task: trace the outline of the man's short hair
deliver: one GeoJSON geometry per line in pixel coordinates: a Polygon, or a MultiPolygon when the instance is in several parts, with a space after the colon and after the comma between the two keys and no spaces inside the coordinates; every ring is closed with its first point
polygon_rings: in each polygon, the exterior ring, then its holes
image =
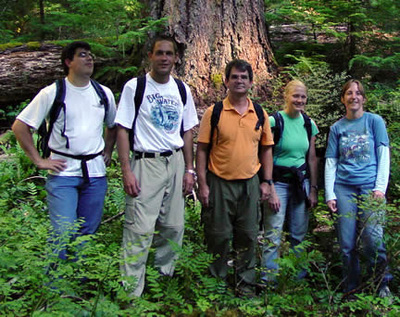
{"type": "Polygon", "coordinates": [[[154,53],[154,49],[157,42],[163,41],[167,41],[172,43],[173,44],[174,52],[176,55],[178,51],[178,47],[176,42],[175,39],[170,36],[166,35],[156,35],[154,39],[152,40],[150,48],[150,52],[153,53],[154,53]]]}
{"type": "Polygon", "coordinates": [[[239,59],[235,59],[228,63],[225,69],[225,74],[226,80],[229,80],[230,74],[233,68],[235,68],[243,72],[246,71],[248,72],[249,78],[252,83],[253,79],[253,73],[251,65],[246,61],[244,60],[239,59]]]}
{"type": "Polygon", "coordinates": [[[74,41],[69,44],[65,47],[63,48],[61,56],[61,61],[64,71],[64,72],[67,76],[69,73],[69,68],[65,63],[65,59],[73,60],[75,53],[78,48],[81,48],[89,51],[91,50],[91,46],[87,42],[81,41],[74,41]]]}

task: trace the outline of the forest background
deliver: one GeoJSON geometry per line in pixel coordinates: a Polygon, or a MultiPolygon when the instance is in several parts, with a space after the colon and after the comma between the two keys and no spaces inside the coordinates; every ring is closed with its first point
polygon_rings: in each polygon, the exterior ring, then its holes
{"type": "MultiPolygon", "coordinates": [[[[400,165],[400,84],[398,75],[400,70],[400,5],[398,1],[378,0],[326,0],[204,1],[68,0],[0,0],[0,121],[2,134],[0,140],[0,314],[7,316],[334,316],[397,316],[400,312],[399,231],[400,165]],[[310,88],[307,112],[316,122],[321,132],[317,141],[322,189],[323,157],[329,126],[344,114],[344,108],[339,101],[339,89],[348,78],[359,78],[365,84],[368,98],[367,110],[381,115],[386,121],[391,143],[391,175],[388,196],[385,239],[394,278],[392,285],[393,300],[375,297],[377,276],[365,276],[356,300],[348,301],[346,295],[341,293],[340,257],[332,218],[324,203],[323,190],[319,190],[319,206],[312,211],[309,234],[305,242],[308,252],[298,258],[289,250],[287,242],[283,243],[278,288],[264,290],[255,299],[237,298],[234,289],[225,289],[224,284],[208,275],[207,268],[212,258],[205,253],[199,203],[188,199],[184,247],[176,249],[180,255],[175,276],[171,279],[160,276],[152,266],[148,267],[147,290],[143,297],[131,300],[122,287],[119,269],[124,200],[120,171],[116,154],[108,171],[109,187],[102,226],[97,236],[81,238],[68,246],[79,255],[77,261],[61,263],[54,277],[46,274],[45,269],[51,263],[59,261],[50,255],[50,247],[47,243],[49,225],[45,200],[44,180],[46,173],[37,170],[26,157],[8,130],[16,115],[43,86],[52,82],[62,74],[58,59],[61,48],[73,40],[82,39],[91,43],[93,52],[97,56],[95,78],[112,88],[117,98],[124,82],[146,70],[145,55],[149,39],[158,31],[167,31],[177,39],[181,57],[175,74],[188,82],[193,91],[200,116],[206,107],[224,96],[223,70],[227,61],[237,57],[250,60],[257,75],[252,97],[272,113],[283,106],[282,90],[288,80],[299,77],[310,88]],[[298,266],[307,267],[308,278],[301,281],[295,279],[298,266]],[[222,23],[209,17],[211,9],[217,9],[222,23]],[[28,67],[33,59],[43,67],[31,72],[28,67]],[[215,41],[207,48],[202,41],[212,36],[215,41]],[[203,27],[207,19],[212,26],[213,34],[203,27]],[[211,51],[206,58],[199,58],[202,49],[211,51]],[[57,292],[49,281],[55,277],[57,282],[57,292]],[[86,240],[86,248],[81,250],[79,244],[86,240]],[[252,39],[252,45],[245,44],[245,39],[252,39]],[[204,28],[197,34],[196,24],[204,28]]],[[[375,208],[373,202],[365,202],[375,208]]]]}

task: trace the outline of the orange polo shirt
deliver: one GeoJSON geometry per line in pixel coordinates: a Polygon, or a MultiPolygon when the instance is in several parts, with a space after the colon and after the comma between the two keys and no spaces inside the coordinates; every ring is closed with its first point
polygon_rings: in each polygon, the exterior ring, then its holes
{"type": "MultiPolygon", "coordinates": [[[[248,179],[254,176],[258,172],[260,165],[258,154],[259,143],[261,138],[261,145],[274,145],[267,113],[264,110],[265,121],[263,129],[255,129],[258,119],[252,102],[248,98],[249,106],[245,113],[241,115],[231,104],[228,98],[223,100],[223,107],[218,124],[214,131],[211,152],[209,155],[208,166],[209,171],[226,180],[248,179]]],[[[198,142],[210,144],[211,120],[211,116],[214,106],[211,106],[206,110],[201,121],[198,138],[198,142]]]]}

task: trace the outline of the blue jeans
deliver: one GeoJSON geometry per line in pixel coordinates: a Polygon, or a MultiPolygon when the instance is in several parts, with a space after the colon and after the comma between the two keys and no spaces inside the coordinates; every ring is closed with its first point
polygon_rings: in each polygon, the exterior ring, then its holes
{"type": "Polygon", "coordinates": [[[106,177],[91,177],[88,184],[85,184],[83,177],[73,177],[49,175],[46,182],[47,198],[50,219],[53,230],[52,237],[55,248],[54,252],[58,254],[59,258],[63,259],[67,259],[67,253],[65,245],[69,240],[81,235],[94,234],[97,230],[101,221],[105,196],[107,189],[107,184],[106,177]],[[78,220],[82,222],[77,226],[78,220]]]}
{"type": "Polygon", "coordinates": [[[354,289],[359,285],[360,275],[360,271],[359,258],[357,248],[361,241],[364,255],[368,261],[368,273],[372,277],[381,273],[384,273],[380,282],[382,286],[386,285],[393,277],[388,271],[386,251],[383,239],[383,225],[385,218],[385,210],[374,210],[362,209],[360,205],[366,196],[360,197],[360,195],[370,195],[375,184],[368,184],[358,186],[335,184],[334,190],[337,197],[337,206],[338,210],[337,229],[339,242],[342,255],[343,265],[344,291],[348,292],[354,289]]]}
{"type": "MultiPolygon", "coordinates": [[[[266,282],[276,281],[276,277],[279,267],[277,262],[278,256],[278,250],[281,243],[281,237],[285,219],[287,219],[287,224],[289,236],[289,241],[291,246],[296,252],[300,252],[299,248],[294,248],[302,242],[307,234],[309,217],[304,197],[296,197],[295,192],[294,185],[277,181],[274,185],[281,204],[280,208],[278,212],[273,211],[268,207],[265,208],[264,218],[265,242],[264,242],[262,259],[264,268],[260,278],[266,282]]],[[[307,178],[303,183],[308,196],[309,190],[309,181],[307,178]]],[[[299,276],[300,278],[305,276],[299,276]]]]}

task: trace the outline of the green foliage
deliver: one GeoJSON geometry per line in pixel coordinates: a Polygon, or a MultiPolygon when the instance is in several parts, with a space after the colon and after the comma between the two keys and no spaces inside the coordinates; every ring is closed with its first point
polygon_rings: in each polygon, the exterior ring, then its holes
{"type": "Polygon", "coordinates": [[[165,23],[165,18],[159,21],[152,20],[146,13],[146,8],[140,1],[134,0],[76,0],[66,1],[60,0],[54,1],[39,1],[25,0],[23,4],[10,1],[4,6],[0,15],[2,22],[0,27],[1,43],[6,43],[17,40],[21,42],[85,38],[94,38],[98,40],[105,38],[113,38],[116,45],[124,51],[134,44],[141,43],[149,30],[154,30],[165,23]],[[40,15],[39,6],[40,2],[44,5],[44,16],[40,15]]]}
{"type": "Polygon", "coordinates": [[[115,43],[120,49],[125,56],[125,51],[129,48],[134,44],[143,43],[148,37],[148,31],[158,31],[162,30],[166,23],[168,18],[164,17],[159,20],[153,20],[149,19],[143,20],[132,21],[132,23],[136,22],[138,24],[130,30],[120,35],[117,39],[115,43]]]}
{"type": "MultiPolygon", "coordinates": [[[[237,298],[224,282],[210,276],[207,269],[214,257],[206,253],[201,218],[201,209],[198,202],[187,201],[186,222],[183,247],[173,246],[179,256],[174,277],[161,276],[150,262],[147,268],[146,292],[139,298],[131,298],[128,291],[122,285],[120,271],[123,218],[119,216],[124,209],[124,194],[121,183],[121,172],[114,154],[111,166],[107,172],[109,187],[105,203],[104,220],[97,235],[81,237],[71,242],[67,235],[60,238],[74,256],[75,261],[61,261],[52,252],[52,245],[48,243],[50,227],[45,200],[44,178],[26,157],[11,134],[1,143],[3,154],[0,164],[0,315],[9,316],[213,316],[286,316],[291,315],[314,316],[326,316],[366,314],[374,312],[381,315],[395,316],[400,310],[398,298],[391,306],[386,299],[380,299],[367,289],[353,302],[342,302],[340,291],[340,258],[331,219],[322,197],[312,219],[312,231],[296,254],[284,240],[279,262],[281,269],[278,276],[279,286],[276,290],[268,289],[251,299],[237,298]],[[300,268],[308,272],[308,279],[300,280],[295,279],[300,268]]],[[[400,249],[397,224],[399,215],[397,205],[387,205],[387,213],[389,228],[386,243],[393,267],[399,266],[397,254],[400,249]]],[[[395,273],[395,285],[400,277],[395,273]]]]}
{"type": "MultiPolygon", "coordinates": [[[[274,26],[275,29],[288,24],[293,29],[298,29],[304,40],[288,41],[291,43],[274,43],[277,47],[276,54],[276,59],[282,63],[290,63],[283,58],[286,54],[304,54],[309,57],[322,53],[335,69],[345,70],[350,61],[351,73],[358,77],[371,76],[376,80],[387,80],[389,71],[391,80],[395,80],[398,66],[397,52],[400,44],[398,34],[400,22],[400,7],[398,2],[386,0],[363,1],[357,0],[343,0],[327,1],[319,0],[307,1],[303,0],[287,1],[265,0],[266,10],[266,18],[268,26],[274,26]],[[394,69],[389,66],[396,65],[394,69]]],[[[297,33],[293,33],[294,38],[297,33]]]]}
{"type": "Polygon", "coordinates": [[[19,114],[22,109],[26,107],[26,106],[29,102],[29,100],[28,100],[21,102],[19,105],[15,106],[6,106],[2,109],[0,109],[0,123],[1,123],[5,126],[11,126],[14,121],[16,116],[19,114]]]}
{"type": "Polygon", "coordinates": [[[382,82],[394,81],[398,79],[398,74],[400,70],[400,53],[395,53],[392,55],[384,57],[375,55],[368,54],[362,55],[356,55],[350,60],[349,65],[349,69],[356,68],[362,68],[364,74],[367,74],[372,77],[376,80],[380,80],[382,82]]]}
{"type": "Polygon", "coordinates": [[[390,173],[390,184],[388,194],[389,198],[393,200],[399,200],[400,194],[400,164],[399,166],[400,158],[400,122],[397,121],[390,124],[388,128],[388,133],[390,138],[391,152],[391,161],[392,161],[390,173]]]}

